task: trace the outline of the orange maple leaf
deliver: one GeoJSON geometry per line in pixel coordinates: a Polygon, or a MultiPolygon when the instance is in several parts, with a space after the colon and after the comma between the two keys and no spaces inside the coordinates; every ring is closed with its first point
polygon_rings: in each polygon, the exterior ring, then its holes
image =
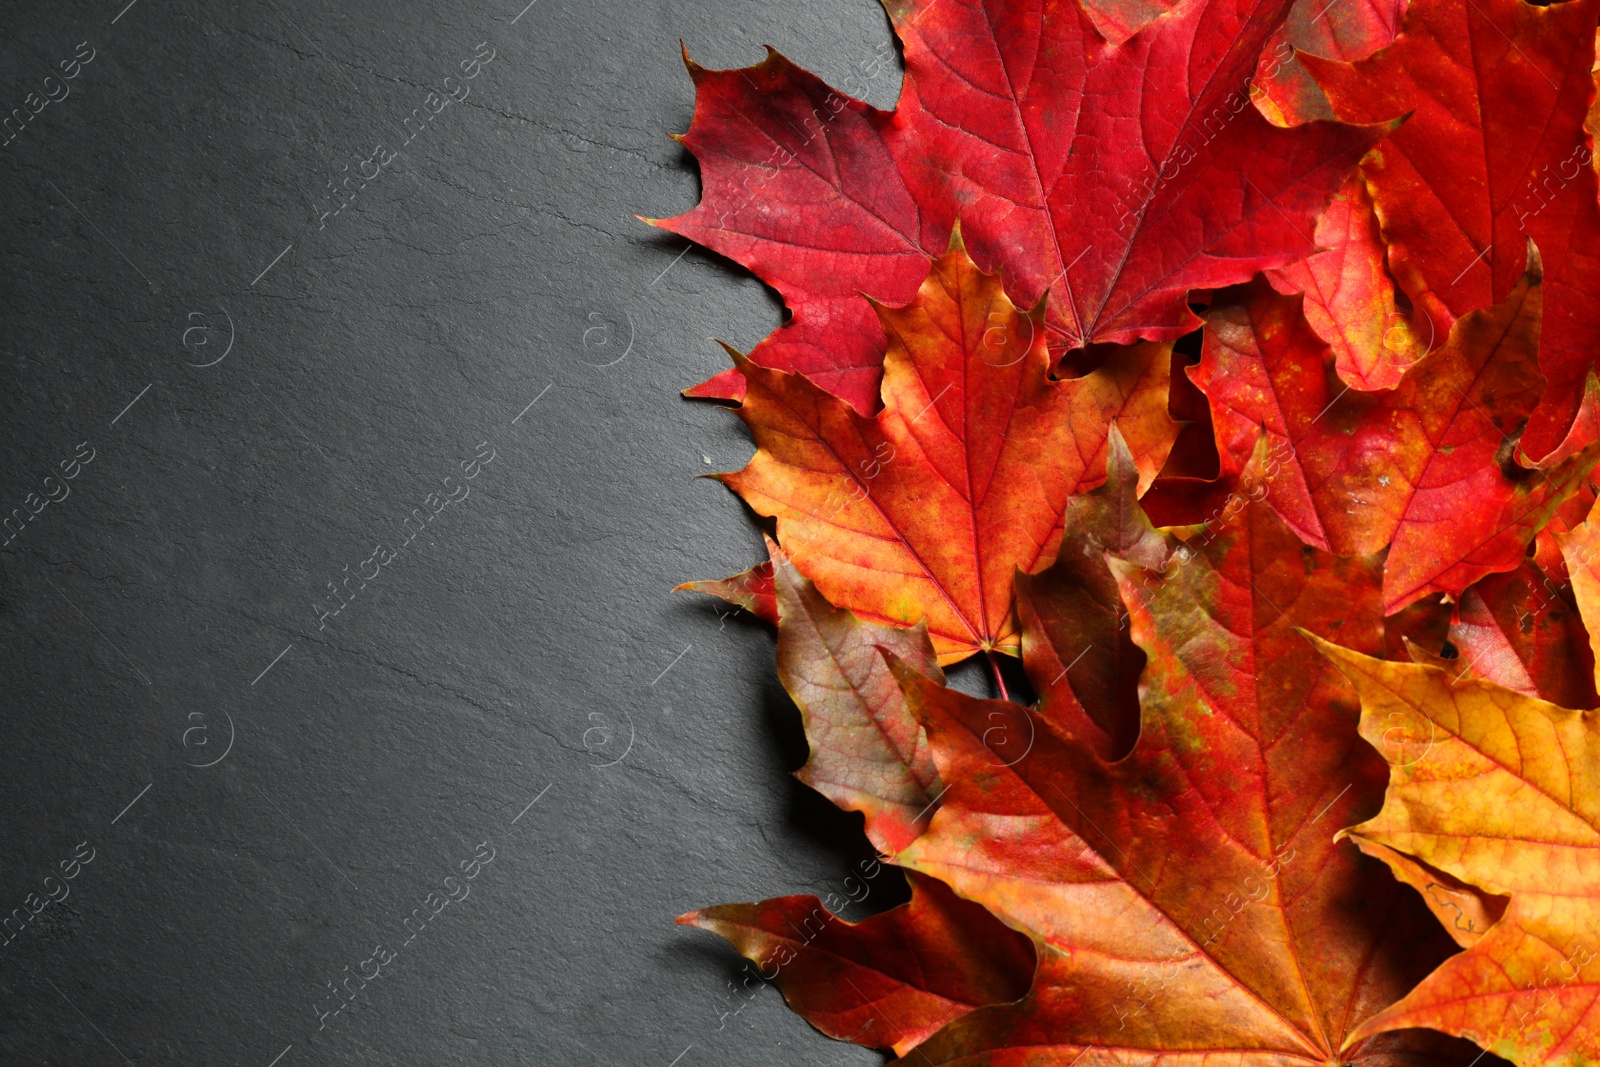
{"type": "Polygon", "coordinates": [[[871,620],[908,625],[925,619],[942,665],[984,649],[1016,653],[1019,639],[1013,608],[1014,574],[1048,566],[1060,545],[1067,500],[1104,480],[1107,430],[1116,421],[1147,483],[1164,463],[1178,429],[1166,412],[1171,343],[1150,341],[1119,352],[1108,364],[1079,379],[1051,380],[1043,304],[1023,312],[1007,297],[999,278],[976,269],[957,236],[910,304],[900,309],[875,305],[889,339],[879,415],[867,417],[805,378],[735,358],[748,383],[741,413],[759,448],[747,468],[720,477],[760,514],[777,518],[778,539],[797,566],[833,604],[871,620]]]}
{"type": "MultiPolygon", "coordinates": [[[[1600,1058],[1600,711],[1566,709],[1531,694],[1532,680],[1503,641],[1484,667],[1458,674],[1431,664],[1386,663],[1324,641],[1318,644],[1356,686],[1362,702],[1361,732],[1391,763],[1386,804],[1376,816],[1344,832],[1365,851],[1387,861],[1400,879],[1433,896],[1429,904],[1465,947],[1397,1003],[1365,1022],[1352,1038],[1422,1026],[1465,1037],[1522,1067],[1581,1067],[1600,1058]],[[1528,681],[1519,691],[1475,675],[1485,671],[1528,681]]],[[[1562,538],[1580,614],[1600,624],[1600,528],[1593,512],[1589,520],[1562,538]]]]}

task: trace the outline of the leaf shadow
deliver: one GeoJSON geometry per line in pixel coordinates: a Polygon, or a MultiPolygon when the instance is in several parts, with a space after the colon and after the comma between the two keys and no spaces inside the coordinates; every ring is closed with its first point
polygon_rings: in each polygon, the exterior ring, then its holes
{"type": "MultiPolygon", "coordinates": [[[[772,886],[767,896],[780,896],[812,892],[824,897],[829,891],[839,892],[844,880],[879,858],[865,834],[862,814],[843,810],[792,775],[809,759],[809,749],[800,712],[779,681],[774,667],[775,633],[773,625],[711,597],[702,597],[698,603],[689,601],[675,611],[706,621],[718,620],[718,629],[737,630],[752,637],[751,631],[760,631],[766,640],[738,640],[739,646],[749,658],[749,677],[759,680],[754,703],[765,744],[764,764],[785,769],[771,785],[781,792],[785,815],[782,829],[803,841],[808,854],[824,856],[827,875],[809,885],[772,886]]],[[[855,921],[909,900],[909,888],[902,874],[885,864],[861,906],[852,907],[845,917],[855,921]]]]}

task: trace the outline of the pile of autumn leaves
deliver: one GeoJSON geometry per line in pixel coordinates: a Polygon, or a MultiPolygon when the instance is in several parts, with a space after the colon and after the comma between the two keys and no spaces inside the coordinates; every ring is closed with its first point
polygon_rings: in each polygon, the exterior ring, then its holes
{"type": "Polygon", "coordinates": [[[687,144],[703,170],[701,205],[661,224],[747,266],[783,294],[792,319],[694,394],[735,401],[758,446],[747,468],[722,477],[771,526],[770,561],[725,582],[694,583],[776,622],[778,673],[803,715],[812,754],[799,777],[864,820],[867,837],[910,881],[910,903],[850,925],[812,896],[715,907],[684,918],[730,938],[818,1029],[925,1064],[1269,1063],[1474,1064],[1482,1049],[1520,1064],[1586,1065],[1600,1059],[1600,738],[1591,710],[1600,704],[1590,628],[1600,637],[1600,516],[1590,517],[1600,445],[1600,204],[1589,132],[1599,0],[1044,0],[887,0],[907,68],[898,108],[883,113],[836,92],[776,54],[744,71],[692,70],[698,97],[687,144]],[[945,685],[942,669],[973,655],[1020,656],[1036,701],[980,700],[945,685]]]}

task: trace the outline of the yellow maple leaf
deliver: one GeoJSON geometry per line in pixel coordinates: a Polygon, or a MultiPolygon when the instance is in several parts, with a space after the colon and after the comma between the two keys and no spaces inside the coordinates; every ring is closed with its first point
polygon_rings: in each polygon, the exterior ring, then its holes
{"type": "MultiPolygon", "coordinates": [[[[1445,961],[1412,992],[1353,1031],[1350,1042],[1385,1031],[1423,1027],[1463,1037],[1522,1067],[1585,1067],[1600,1060],[1600,711],[1567,709],[1479,678],[1457,676],[1432,664],[1386,662],[1312,638],[1356,686],[1362,705],[1361,733],[1391,764],[1385,804],[1376,817],[1342,832],[1420,892],[1465,950],[1445,961]]],[[[1562,540],[1580,611],[1600,634],[1600,516],[1600,510],[1562,540]]]]}

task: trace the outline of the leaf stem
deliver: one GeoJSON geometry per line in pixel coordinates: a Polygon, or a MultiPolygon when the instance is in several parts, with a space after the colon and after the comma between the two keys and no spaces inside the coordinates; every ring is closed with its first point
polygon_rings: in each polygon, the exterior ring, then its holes
{"type": "Polygon", "coordinates": [[[999,692],[999,699],[1006,700],[1010,699],[1000,668],[997,654],[992,650],[987,650],[986,654],[999,692]]]}

